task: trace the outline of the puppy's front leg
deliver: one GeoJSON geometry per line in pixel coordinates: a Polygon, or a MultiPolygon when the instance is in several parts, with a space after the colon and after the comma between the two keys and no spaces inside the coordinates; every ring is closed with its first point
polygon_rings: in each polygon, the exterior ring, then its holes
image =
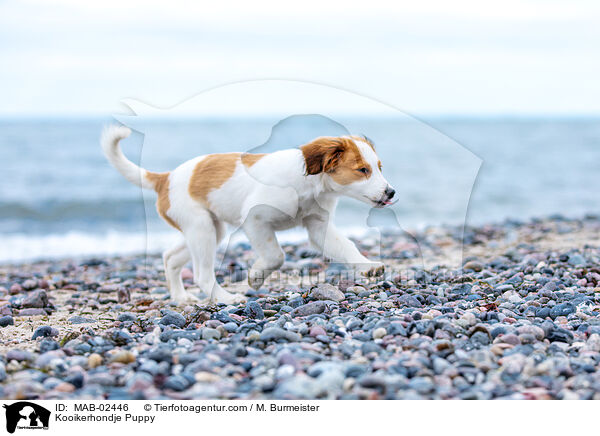
{"type": "Polygon", "coordinates": [[[333,223],[319,217],[312,217],[303,222],[308,231],[311,243],[317,248],[322,251],[324,256],[329,258],[336,262],[351,264],[358,271],[365,272],[369,275],[380,275],[383,271],[384,263],[371,261],[361,254],[355,245],[337,229],[333,223]]]}
{"type": "Polygon", "coordinates": [[[270,274],[282,266],[285,256],[277,240],[273,228],[267,223],[263,221],[259,215],[248,217],[244,223],[243,228],[253,248],[259,256],[251,268],[248,275],[248,282],[251,287],[255,289],[259,289],[270,274]]]}

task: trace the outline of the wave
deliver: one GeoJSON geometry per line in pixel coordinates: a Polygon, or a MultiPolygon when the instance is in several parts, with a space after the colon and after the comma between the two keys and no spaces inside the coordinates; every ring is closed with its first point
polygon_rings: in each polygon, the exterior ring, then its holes
{"type": "Polygon", "coordinates": [[[132,211],[136,211],[143,210],[143,202],[141,198],[135,198],[131,199],[103,199],[85,200],[87,199],[61,201],[53,200],[48,200],[32,202],[28,201],[24,202],[18,201],[0,201],[0,219],[33,219],[43,221],[53,221],[57,219],[82,218],[87,219],[123,219],[131,216],[132,211]]]}
{"type": "Polygon", "coordinates": [[[169,246],[173,238],[173,233],[155,234],[149,239],[145,233],[137,233],[114,231],[98,234],[73,231],[72,232],[33,236],[21,233],[0,235],[0,263],[16,263],[28,261],[63,258],[80,258],[102,256],[113,256],[137,254],[147,252],[157,252],[169,246]]]}
{"type": "MultiPolygon", "coordinates": [[[[94,257],[106,257],[136,255],[146,253],[160,253],[180,240],[181,236],[176,231],[154,232],[149,233],[112,230],[101,233],[94,233],[75,231],[42,235],[31,235],[22,233],[8,234],[0,234],[0,264],[13,264],[54,259],[78,259],[94,257]]],[[[282,243],[300,243],[308,240],[304,229],[293,229],[278,233],[277,238],[282,243]]],[[[228,234],[220,248],[224,248],[229,244],[235,244],[248,241],[242,231],[228,234]]],[[[361,237],[368,233],[364,227],[346,227],[341,230],[346,235],[354,237],[361,237]]]]}

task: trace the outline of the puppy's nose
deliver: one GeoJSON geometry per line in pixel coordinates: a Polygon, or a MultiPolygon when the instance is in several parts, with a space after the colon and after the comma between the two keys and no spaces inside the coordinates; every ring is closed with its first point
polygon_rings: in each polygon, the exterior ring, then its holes
{"type": "Polygon", "coordinates": [[[389,199],[393,198],[395,194],[395,190],[390,186],[388,186],[385,190],[384,192],[385,194],[388,198],[389,199]]]}

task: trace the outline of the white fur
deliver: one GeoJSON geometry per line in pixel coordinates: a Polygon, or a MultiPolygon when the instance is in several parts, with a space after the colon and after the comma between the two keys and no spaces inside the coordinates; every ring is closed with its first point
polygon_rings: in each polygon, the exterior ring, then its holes
{"type": "Polygon", "coordinates": [[[132,132],[129,128],[122,126],[107,126],[102,133],[101,142],[102,149],[105,155],[111,164],[129,181],[135,185],[147,189],[153,189],[152,184],[144,177],[147,172],[130,161],[124,156],[119,146],[119,141],[129,136],[132,132]]]}
{"type": "MultiPolygon", "coordinates": [[[[289,149],[267,154],[250,167],[238,163],[233,175],[218,189],[211,191],[208,196],[209,208],[189,195],[190,180],[197,164],[204,156],[185,162],[170,173],[169,193],[170,207],[168,214],[181,228],[184,239],[163,255],[167,283],[173,300],[180,302],[196,299],[184,290],[181,278],[181,268],[192,259],[194,282],[215,302],[232,303],[240,299],[222,288],[216,281],[214,270],[214,255],[217,245],[224,235],[224,222],[243,229],[258,257],[249,272],[249,284],[255,288],[260,287],[269,274],[280,267],[284,261],[284,254],[276,239],[276,231],[302,226],[307,229],[311,243],[333,261],[353,264],[362,271],[381,267],[382,263],[370,261],[360,253],[353,243],[336,229],[333,223],[338,196],[345,195],[373,205],[381,198],[388,184],[378,168],[376,154],[368,144],[355,140],[364,159],[372,167],[372,175],[358,182],[342,185],[336,184],[328,174],[306,175],[303,155],[301,149],[289,149]]],[[[129,135],[129,129],[122,127],[110,127],[103,133],[102,146],[108,159],[127,180],[143,188],[153,188],[145,178],[146,171],[126,159],[118,146],[119,141],[129,135]]]]}

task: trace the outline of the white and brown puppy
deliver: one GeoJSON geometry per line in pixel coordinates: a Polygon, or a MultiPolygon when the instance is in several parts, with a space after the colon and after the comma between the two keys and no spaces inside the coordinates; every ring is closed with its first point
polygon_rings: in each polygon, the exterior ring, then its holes
{"type": "Polygon", "coordinates": [[[225,232],[224,222],[243,229],[258,257],[249,272],[249,284],[254,288],[260,287],[271,272],[282,266],[285,255],[276,240],[275,231],[301,226],[307,229],[311,243],[333,261],[353,264],[361,272],[382,270],[383,264],[366,259],[350,240],[341,234],[334,226],[333,219],[338,197],[344,195],[367,203],[375,207],[384,207],[390,203],[395,193],[381,173],[381,163],[371,142],[362,136],[321,137],[296,149],[289,149],[266,154],[230,153],[205,155],[189,160],[170,172],[158,173],[145,170],[128,160],[119,148],[119,141],[130,135],[130,130],[125,127],[110,126],[104,131],[101,142],[104,153],[113,166],[130,182],[143,188],[155,190],[158,194],[157,209],[163,219],[182,233],[184,238],[179,244],[164,253],[165,272],[171,298],[179,303],[197,298],[185,291],[181,276],[182,267],[191,259],[195,284],[216,303],[232,303],[242,298],[224,290],[216,281],[214,270],[215,251],[225,232]]]}

